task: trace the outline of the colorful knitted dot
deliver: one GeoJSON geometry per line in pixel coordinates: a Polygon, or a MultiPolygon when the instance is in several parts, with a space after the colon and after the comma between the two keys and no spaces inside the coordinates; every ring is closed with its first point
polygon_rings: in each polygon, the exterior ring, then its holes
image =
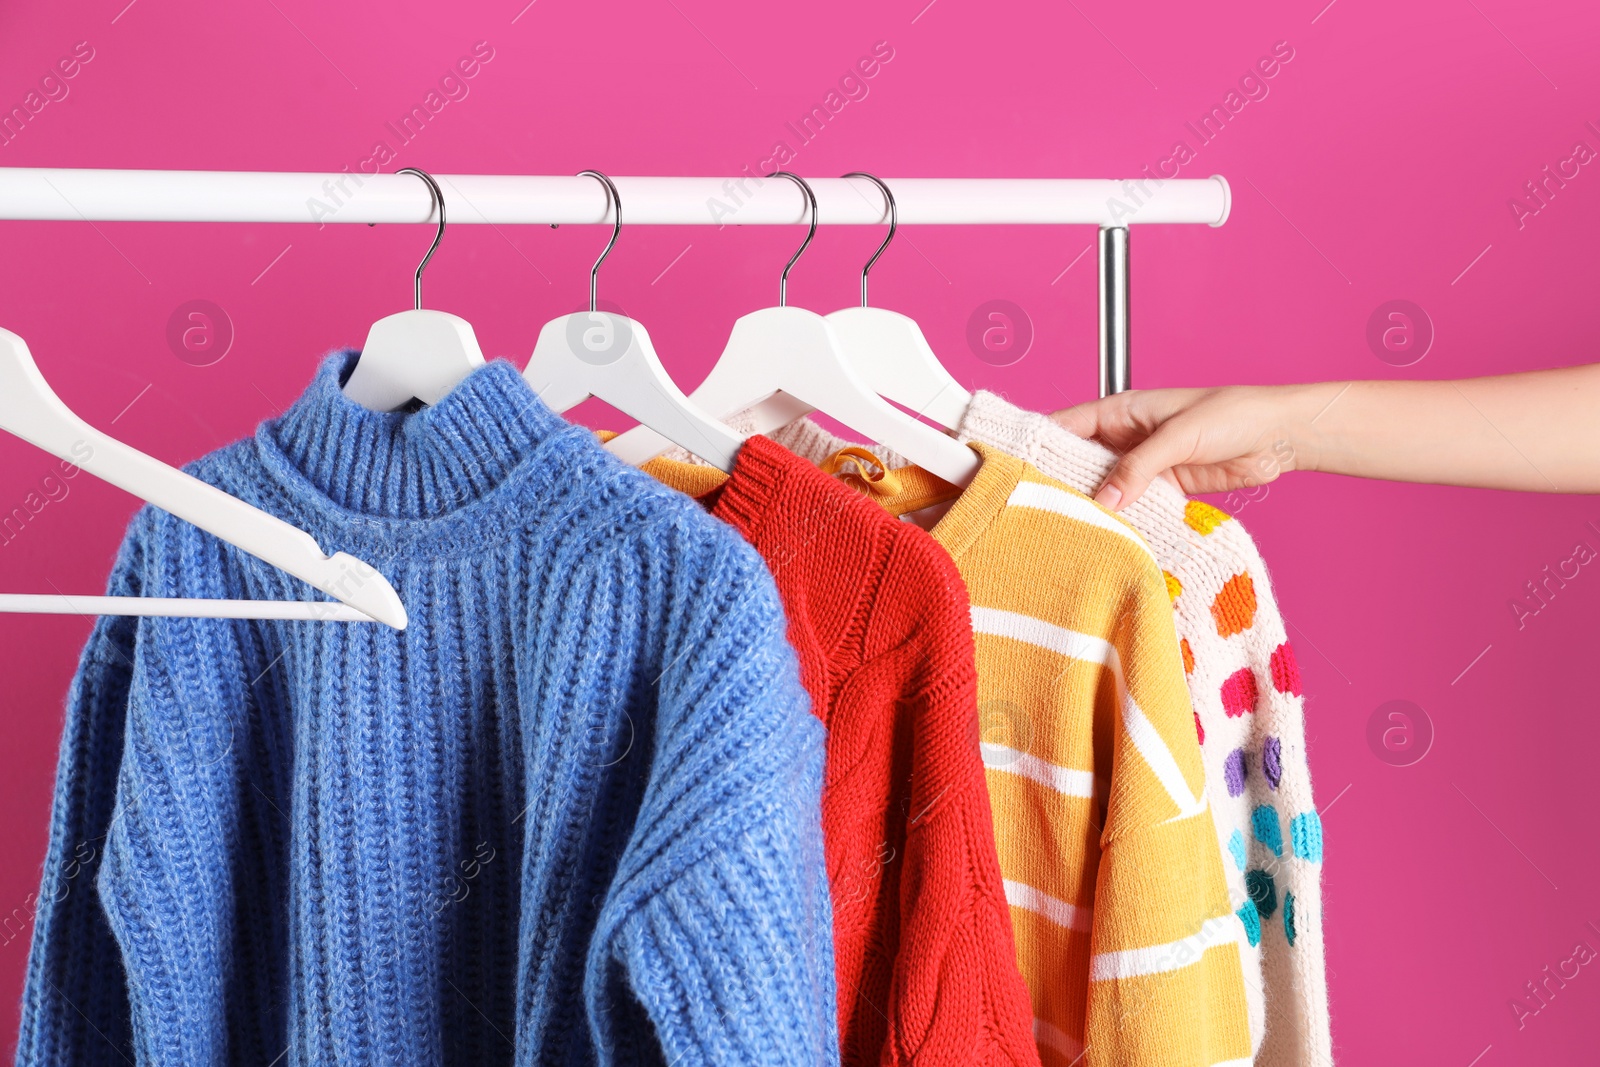
{"type": "Polygon", "coordinates": [[[1247,899],[1236,913],[1245,929],[1249,944],[1253,947],[1259,944],[1261,937],[1261,917],[1253,900],[1247,899]]]}
{"type": "Polygon", "coordinates": [[[1223,681],[1220,691],[1221,700],[1227,715],[1231,717],[1239,717],[1254,710],[1258,694],[1256,680],[1250,668],[1244,666],[1223,681]]]}
{"type": "Polygon", "coordinates": [[[1246,859],[1246,846],[1241,832],[1235,827],[1228,841],[1228,849],[1236,865],[1241,872],[1245,869],[1246,859]]]}
{"type": "Polygon", "coordinates": [[[1270,671],[1274,686],[1280,692],[1295,695],[1303,695],[1300,673],[1294,651],[1287,640],[1275,649],[1270,658],[1270,671]]]}
{"type": "Polygon", "coordinates": [[[1318,813],[1313,810],[1294,816],[1291,821],[1291,846],[1294,854],[1302,859],[1313,862],[1321,862],[1323,858],[1323,830],[1318,813]]]}
{"type": "Polygon", "coordinates": [[[1284,911],[1283,920],[1286,937],[1291,948],[1295,941],[1297,932],[1295,928],[1294,917],[1294,898],[1292,892],[1286,891],[1284,898],[1284,911]]]}
{"type": "Polygon", "coordinates": [[[1199,717],[1197,712],[1193,712],[1195,726],[1199,743],[1203,745],[1205,740],[1205,733],[1203,725],[1199,717]]]}
{"type": "Polygon", "coordinates": [[[1180,640],[1180,650],[1185,673],[1192,675],[1195,663],[1195,659],[1190,645],[1186,637],[1180,640]]]}
{"type": "Polygon", "coordinates": [[[1270,874],[1264,870],[1254,869],[1246,873],[1246,888],[1251,900],[1262,917],[1269,920],[1277,909],[1276,886],[1270,874]]]}
{"type": "Polygon", "coordinates": [[[1281,741],[1275,737],[1270,737],[1264,742],[1262,760],[1263,770],[1271,789],[1276,791],[1281,781],[1282,771],[1281,741]]]}
{"type": "Polygon", "coordinates": [[[1224,771],[1226,787],[1230,796],[1236,797],[1242,795],[1245,787],[1246,769],[1243,748],[1235,748],[1225,759],[1224,771]]]}
{"type": "Polygon", "coordinates": [[[1223,522],[1228,521],[1231,516],[1217,508],[1197,500],[1189,500],[1186,505],[1184,516],[1185,523],[1203,536],[1208,535],[1223,522]]]}
{"type": "Polygon", "coordinates": [[[1182,584],[1175,576],[1168,572],[1163,571],[1166,587],[1170,600],[1175,602],[1181,594],[1183,590],[1182,584]]]}
{"type": "Polygon", "coordinates": [[[1260,805],[1253,810],[1251,817],[1253,831],[1257,839],[1277,856],[1282,857],[1283,845],[1280,822],[1275,808],[1269,805],[1260,805]]]}
{"type": "Polygon", "coordinates": [[[1235,575],[1226,582],[1213,601],[1211,610],[1219,635],[1225,638],[1244,631],[1253,624],[1257,603],[1253,582],[1248,573],[1242,572],[1235,575]]]}

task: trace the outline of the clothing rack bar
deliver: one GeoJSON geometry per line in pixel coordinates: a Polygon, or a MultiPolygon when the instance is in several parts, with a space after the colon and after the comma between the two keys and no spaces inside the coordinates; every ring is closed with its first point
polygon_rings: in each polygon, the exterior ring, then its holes
{"type": "MultiPolygon", "coordinates": [[[[410,175],[391,174],[0,168],[0,220],[213,222],[411,223],[426,221],[432,210],[427,184],[410,175]]],[[[897,200],[901,224],[1072,224],[1189,223],[1219,226],[1227,217],[1231,196],[1225,178],[1133,180],[1005,178],[884,178],[897,200]]],[[[626,224],[661,225],[795,224],[805,220],[802,194],[792,182],[744,175],[731,177],[616,177],[626,224]]],[[[434,175],[444,192],[449,224],[592,224],[607,221],[607,200],[601,183],[584,176],[434,175]]],[[[821,225],[886,223],[882,194],[866,179],[812,178],[821,225]]]]}
{"type": "MultiPolygon", "coordinates": [[[[418,223],[432,216],[432,198],[426,183],[404,174],[188,171],[33,168],[0,168],[0,220],[318,223],[418,223]]],[[[1100,394],[1131,388],[1128,241],[1130,224],[1165,223],[1223,225],[1231,209],[1231,190],[1221,175],[1203,179],[888,178],[902,224],[1092,224],[1099,227],[1100,394]]],[[[747,174],[731,177],[615,177],[627,224],[649,225],[780,225],[807,222],[805,197],[794,183],[747,174]]],[[[597,224],[609,221],[609,201],[600,182],[581,176],[437,175],[451,224],[597,224]]],[[[889,221],[881,192],[867,179],[808,178],[817,200],[817,220],[824,225],[877,225],[889,221]]]]}

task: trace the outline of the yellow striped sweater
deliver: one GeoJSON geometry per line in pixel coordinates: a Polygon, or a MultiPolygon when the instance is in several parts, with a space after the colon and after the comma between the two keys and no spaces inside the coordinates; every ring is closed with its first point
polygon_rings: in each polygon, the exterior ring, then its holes
{"type": "MultiPolygon", "coordinates": [[[[999,854],[1023,973],[1032,991],[1038,1048],[1046,1067],[1199,1067],[1250,1062],[1251,1045],[1238,942],[1244,931],[1230,906],[1219,846],[1205,802],[1203,769],[1163,575],[1142,539],[1125,522],[1020,460],[974,441],[984,462],[965,492],[913,466],[887,472],[858,449],[846,449],[824,463],[898,515],[931,521],[934,505],[949,504],[930,531],[950,552],[969,588],[976,641],[982,738],[999,854]]],[[[826,437],[815,424],[798,442],[813,461],[826,437]]]]}

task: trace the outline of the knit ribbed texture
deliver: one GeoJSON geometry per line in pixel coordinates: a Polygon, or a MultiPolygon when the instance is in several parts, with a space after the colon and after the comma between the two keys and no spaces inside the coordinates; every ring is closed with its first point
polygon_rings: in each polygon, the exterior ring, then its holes
{"type": "MultiPolygon", "coordinates": [[[[339,387],[356,356],[336,354],[289,413],[190,468],[204,479],[375,565],[395,585],[411,616],[404,633],[371,624],[179,619],[101,619],[72,687],[17,1055],[19,1064],[769,1064],[837,1063],[830,909],[819,824],[824,731],[809,711],[772,579],[754,550],[692,502],[605,454],[589,433],[550,414],[507,362],[484,366],[436,406],[411,415],[371,413],[344,399],[339,387]]],[[[149,507],[134,519],[110,582],[113,594],[307,600],[312,589],[149,507]]]]}
{"type": "MultiPolygon", "coordinates": [[[[969,589],[976,640],[980,712],[995,832],[1023,973],[1031,987],[1037,1045],[1045,1067],[1203,1067],[1249,1061],[1251,1043],[1239,945],[1246,932],[1230,906],[1222,859],[1205,800],[1204,775],[1163,577],[1148,549],[1132,528],[1082,495],[996,448],[976,443],[983,465],[962,492],[916,467],[867,471],[850,479],[895,515],[947,504],[931,533],[951,554],[969,589]]],[[[848,444],[804,420],[774,436],[817,462],[848,444]]]]}
{"type": "MultiPolygon", "coordinates": [[[[1231,896],[1252,937],[1245,967],[1258,1039],[1264,999],[1265,1035],[1255,1062],[1264,1067],[1327,1067],[1333,1063],[1324,957],[1321,890],[1322,827],[1313,799],[1306,747],[1301,677],[1259,552],[1246,530],[1222,511],[1186,497],[1170,483],[1158,479],[1122,514],[1145,537],[1167,577],[1206,769],[1207,791],[1227,860],[1231,896]]],[[[962,438],[987,442],[1033,463],[1043,472],[1087,493],[1099,487],[1117,456],[1101,445],[1078,438],[1048,418],[1020,408],[989,392],[976,393],[958,431],[962,438]]]]}
{"type": "Polygon", "coordinates": [[[918,1065],[922,1067],[1037,1066],[1028,989],[1018,971],[1010,915],[996,853],[983,761],[978,744],[977,683],[967,590],[951,558],[935,541],[765,437],[747,439],[726,481],[717,469],[658,458],[643,468],[666,483],[703,496],[712,513],[737,527],[769,564],[782,599],[813,711],[828,727],[822,823],[833,904],[842,1059],[846,1065],[918,1065]]]}

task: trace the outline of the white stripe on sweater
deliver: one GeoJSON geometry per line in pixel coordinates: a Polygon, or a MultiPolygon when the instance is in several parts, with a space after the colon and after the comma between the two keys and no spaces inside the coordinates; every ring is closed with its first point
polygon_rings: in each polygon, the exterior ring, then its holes
{"type": "Polygon", "coordinates": [[[1121,520],[1108,514],[1086,497],[1052,486],[1021,480],[1014,489],[1007,502],[1009,506],[1028,507],[1060,514],[1123,536],[1139,546],[1143,553],[1154,562],[1154,556],[1147,544],[1134,529],[1121,520]]]}
{"type": "Polygon", "coordinates": [[[1091,929],[1092,908],[1078,906],[1045,893],[1031,886],[1012,880],[1004,880],[1005,895],[1009,904],[1040,915],[1055,925],[1072,930],[1087,932],[1091,929]]]}
{"type": "Polygon", "coordinates": [[[1038,646],[1072,658],[1108,666],[1120,676],[1120,665],[1115,648],[1104,639],[1065,628],[1025,614],[973,605],[971,609],[973,632],[1009,638],[1038,646]]]}
{"type": "Polygon", "coordinates": [[[1191,793],[1184,775],[1175,758],[1154,726],[1125,689],[1122,695],[1124,727],[1131,742],[1180,811],[1174,820],[1190,817],[1206,811],[1206,799],[1203,787],[1198,798],[1191,793]]]}
{"type": "Polygon", "coordinates": [[[1073,1065],[1082,1057],[1084,1050],[1082,1043],[1042,1019],[1035,1018],[1033,1022],[1033,1032],[1036,1043],[1048,1046],[1065,1055],[1071,1057],[1073,1065]]]}
{"type": "Polygon", "coordinates": [[[1148,947],[1096,954],[1090,960],[1090,981],[1096,981],[1133,978],[1141,976],[1173,972],[1198,963],[1209,948],[1237,943],[1240,928],[1236,915],[1207,919],[1196,934],[1172,942],[1148,947]]]}
{"type": "MultiPolygon", "coordinates": [[[[1122,701],[1124,726],[1133,745],[1179,810],[1178,819],[1206,811],[1204,792],[1197,798],[1189,790],[1187,781],[1168,747],[1127,690],[1116,648],[1104,639],[1075,631],[1020,613],[973,605],[971,613],[974,632],[1021,641],[1082,661],[1101,664],[1111,669],[1122,701]]],[[[1053,786],[1020,766],[992,768],[1010,770],[1053,786]]],[[[1076,795],[1092,795],[1092,777],[1090,793],[1076,795]]]]}
{"type": "Polygon", "coordinates": [[[1091,772],[1062,767],[1019,750],[995,743],[981,743],[982,757],[987,770],[1013,774],[1028,779],[1066,796],[1092,799],[1095,795],[1095,779],[1091,772]]]}

